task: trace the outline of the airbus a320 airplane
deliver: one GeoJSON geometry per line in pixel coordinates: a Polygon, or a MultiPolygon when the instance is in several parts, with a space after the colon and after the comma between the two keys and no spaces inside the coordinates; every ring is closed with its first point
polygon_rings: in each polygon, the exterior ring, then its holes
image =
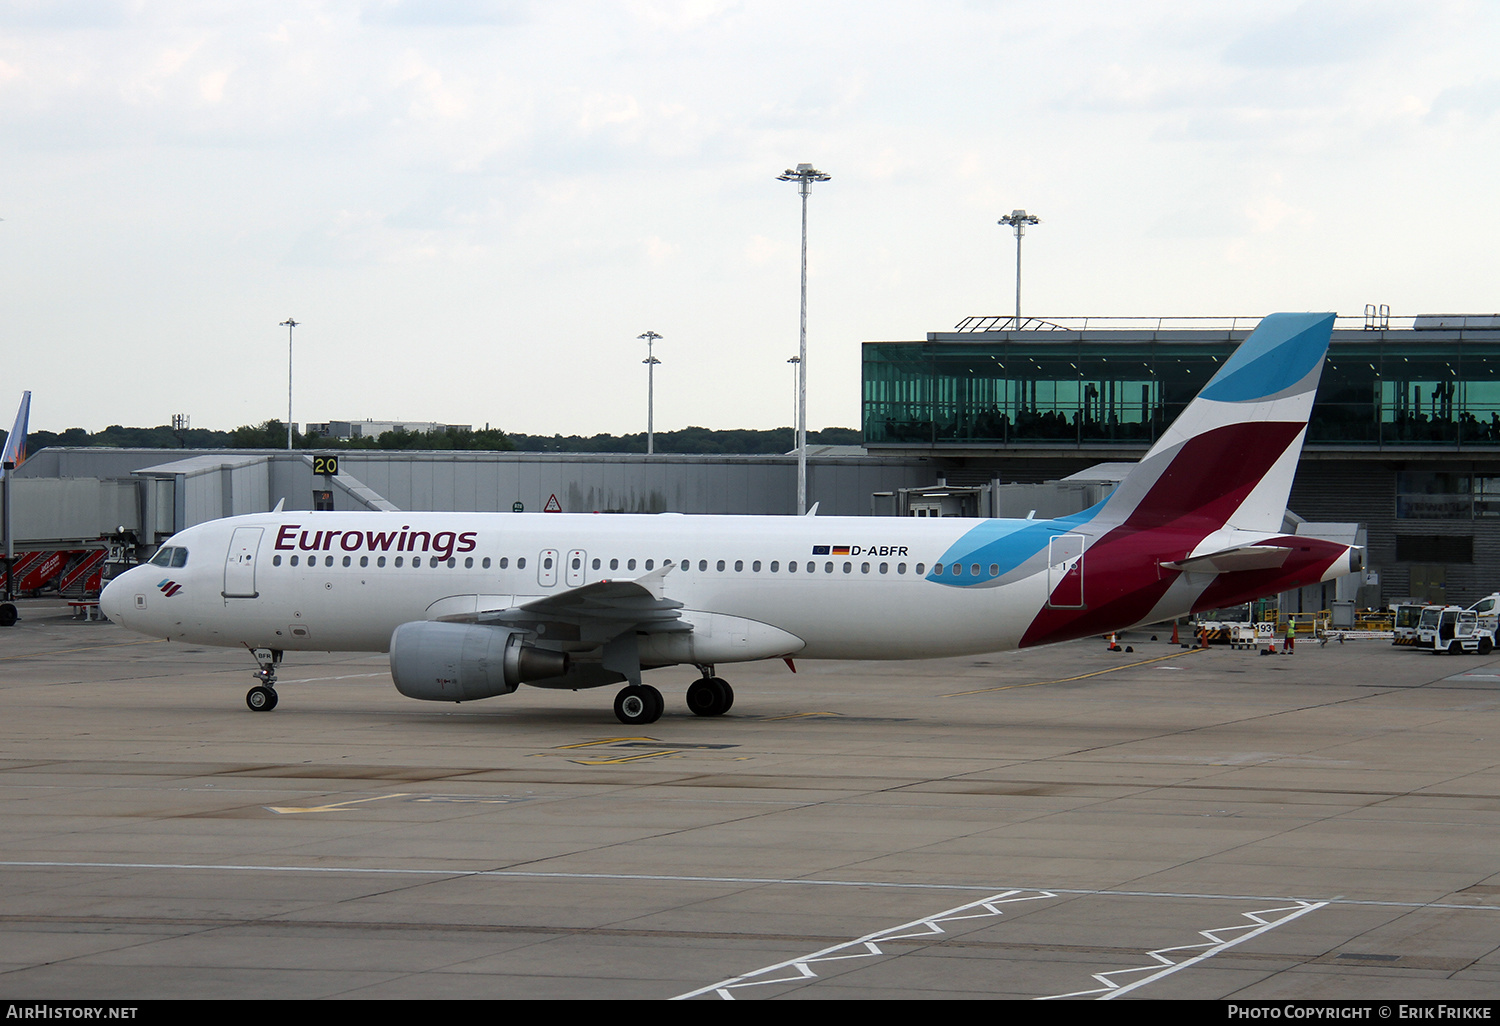
{"type": "Polygon", "coordinates": [[[1361,552],[1344,544],[1282,533],[1283,516],[1332,328],[1333,314],[1283,314],[1267,316],[1107,499],[1078,514],[1047,521],[1001,519],[372,512],[271,512],[196,525],[169,538],[150,561],[115,578],[102,593],[101,606],[110,619],[142,634],[190,643],[250,648],[260,666],[246,703],[259,712],[277,706],[276,668],[287,650],[388,651],[395,687],[410,698],[458,702],[508,694],[521,684],[573,690],[625,683],[613,702],[617,718],[628,725],[654,722],[664,711],[662,694],[641,680],[642,671],[689,663],[702,673],[685,694],[692,713],[722,715],[735,698],[715,665],[768,658],[901,659],[984,653],[1065,641],[1238,603],[1353,572],[1362,566],[1361,552]]]}

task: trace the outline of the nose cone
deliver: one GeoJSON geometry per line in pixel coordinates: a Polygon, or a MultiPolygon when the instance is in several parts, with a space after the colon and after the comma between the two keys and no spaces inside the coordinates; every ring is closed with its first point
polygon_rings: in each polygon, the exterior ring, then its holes
{"type": "Polygon", "coordinates": [[[106,584],[101,592],[99,602],[101,612],[112,622],[123,624],[123,618],[130,606],[130,595],[126,593],[133,587],[130,582],[133,576],[139,572],[139,567],[128,571],[106,584]]]}

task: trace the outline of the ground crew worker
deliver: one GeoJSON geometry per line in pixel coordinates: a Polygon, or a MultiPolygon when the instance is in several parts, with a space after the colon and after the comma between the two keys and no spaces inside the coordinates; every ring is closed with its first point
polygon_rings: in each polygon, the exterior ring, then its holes
{"type": "Polygon", "coordinates": [[[1295,622],[1289,618],[1287,622],[1285,633],[1285,654],[1293,654],[1294,650],[1295,635],[1296,631],[1295,622]]]}

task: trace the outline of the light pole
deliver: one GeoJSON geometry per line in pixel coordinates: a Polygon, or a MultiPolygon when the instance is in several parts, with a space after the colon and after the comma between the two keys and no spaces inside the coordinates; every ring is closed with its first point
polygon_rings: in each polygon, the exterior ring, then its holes
{"type": "Polygon", "coordinates": [[[793,376],[793,391],[794,409],[793,414],[794,436],[795,443],[795,427],[797,415],[800,409],[799,396],[799,383],[798,379],[799,367],[801,360],[800,356],[794,356],[785,361],[792,366],[793,376]]]}
{"type": "Polygon", "coordinates": [[[659,334],[649,330],[636,338],[648,341],[648,357],[644,362],[648,367],[648,455],[654,454],[654,367],[661,362],[653,354],[654,342],[662,338],[659,334]]]}
{"type": "Polygon", "coordinates": [[[292,356],[293,330],[299,323],[290,317],[279,325],[288,327],[288,410],[287,433],[287,448],[290,452],[293,447],[292,394],[292,356]]]}
{"type": "Polygon", "coordinates": [[[1015,319],[1012,330],[1019,330],[1021,322],[1021,242],[1026,226],[1041,223],[1037,216],[1028,213],[1023,209],[1017,209],[1002,217],[997,223],[1013,227],[1016,240],[1016,294],[1015,319]]]}
{"type": "Polygon", "coordinates": [[[780,181],[798,181],[798,191],[801,198],[802,231],[801,248],[801,309],[798,366],[798,405],[797,428],[798,467],[798,515],[806,513],[806,380],[807,288],[807,204],[811,183],[829,181],[831,176],[814,169],[810,163],[799,163],[795,170],[789,169],[777,177],[780,181]]]}

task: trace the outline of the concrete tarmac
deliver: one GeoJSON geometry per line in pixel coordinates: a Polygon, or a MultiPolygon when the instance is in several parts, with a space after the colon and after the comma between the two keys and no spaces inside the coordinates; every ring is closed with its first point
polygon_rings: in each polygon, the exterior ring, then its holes
{"type": "Polygon", "coordinates": [[[154,642],[41,602],[0,640],[0,996],[25,999],[280,998],[907,998],[1496,999],[1500,986],[1500,655],[1437,657],[1373,642],[1299,646],[1295,655],[1268,657],[1221,648],[1195,653],[1134,633],[1129,655],[1093,640],[1022,653],[910,663],[772,663],[720,668],[738,695],[726,717],[692,716],[682,698],[691,668],[647,674],[667,698],[667,715],[645,730],[624,729],[611,714],[612,688],[579,693],[532,690],[465,706],[419,704],[394,692],[383,655],[288,655],[276,711],[252,714],[243,704],[254,666],[247,653],[154,642]]]}

